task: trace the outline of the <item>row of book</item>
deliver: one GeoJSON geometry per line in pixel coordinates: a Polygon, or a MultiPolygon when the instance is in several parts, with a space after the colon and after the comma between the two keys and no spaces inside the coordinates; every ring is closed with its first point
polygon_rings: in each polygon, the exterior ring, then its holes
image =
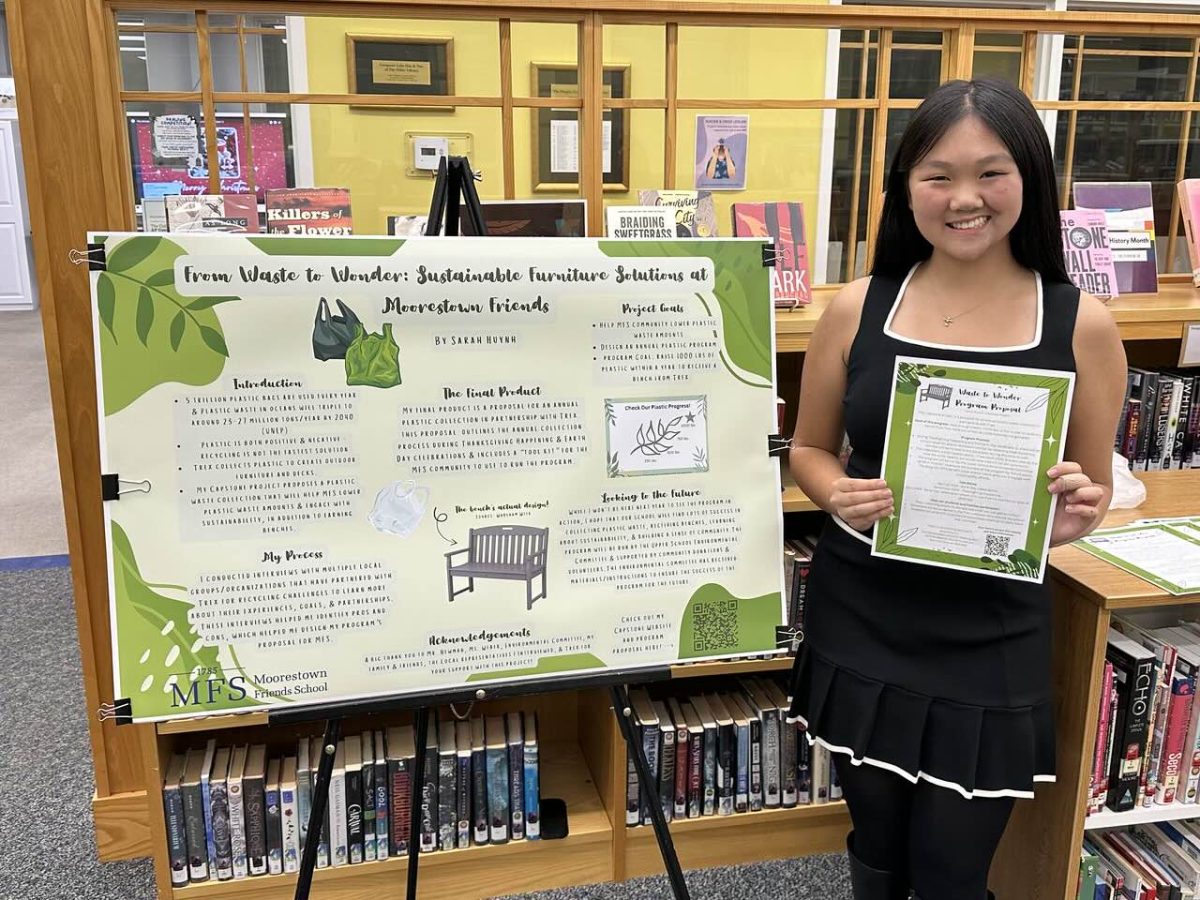
{"type": "Polygon", "coordinates": [[[1155,370],[1131,368],[1127,376],[1127,387],[1123,411],[1118,427],[1114,449],[1125,458],[1133,471],[1151,471],[1200,467],[1200,374],[1183,370],[1155,370]]]}
{"type": "MultiPolygon", "coordinates": [[[[172,885],[297,872],[308,840],[310,812],[323,749],[320,737],[302,738],[282,756],[269,755],[264,743],[217,748],[215,740],[170,758],[164,779],[163,797],[172,885]]],[[[426,852],[541,838],[538,728],[534,714],[515,712],[464,721],[431,722],[428,732],[420,809],[419,851],[426,852]]],[[[336,744],[326,812],[317,841],[317,868],[358,864],[408,854],[416,753],[414,727],[407,725],[347,736],[336,744]]]]}
{"type": "Polygon", "coordinates": [[[1139,825],[1128,828],[1089,832],[1085,837],[1080,859],[1077,900],[1189,900],[1200,896],[1200,827],[1193,820],[1139,825]]]}
{"type": "MultiPolygon", "coordinates": [[[[733,236],[771,238],[775,247],[775,264],[771,270],[772,297],[777,307],[792,308],[812,301],[803,204],[798,202],[733,203],[733,236]]],[[[638,206],[611,206],[606,209],[606,229],[609,237],[664,239],[719,236],[711,191],[641,190],[638,206]]],[[[143,199],[143,230],[147,232],[200,233],[257,233],[262,231],[255,194],[174,195],[143,199]]],[[[275,234],[340,236],[353,234],[350,192],[348,188],[294,188],[265,190],[265,232],[275,234]]],[[[482,213],[489,235],[533,237],[584,237],[587,229],[586,200],[481,201],[482,213]]],[[[427,216],[388,216],[387,230],[390,235],[411,236],[425,234],[427,216]]],[[[470,221],[463,211],[460,233],[472,235],[470,221]]]]}
{"type": "MultiPolygon", "coordinates": [[[[808,745],[803,725],[786,722],[787,700],[780,686],[769,678],[744,678],[735,689],[653,699],[644,688],[629,692],[636,738],[640,740],[656,785],[662,811],[667,821],[824,803],[841,799],[841,791],[829,752],[819,744],[808,745]]],[[[635,764],[631,757],[627,771],[626,826],[651,824],[651,811],[643,794],[635,764]]]]}
{"type": "Polygon", "coordinates": [[[1200,786],[1200,705],[1193,702],[1200,670],[1200,623],[1183,621],[1169,627],[1144,627],[1124,617],[1114,616],[1108,635],[1090,789],[1089,815],[1107,808],[1118,813],[1138,807],[1196,803],[1200,786]]]}

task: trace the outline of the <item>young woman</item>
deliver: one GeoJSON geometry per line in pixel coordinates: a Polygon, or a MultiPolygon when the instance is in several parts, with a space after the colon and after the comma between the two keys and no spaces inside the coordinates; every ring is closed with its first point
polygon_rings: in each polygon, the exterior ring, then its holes
{"type": "Polygon", "coordinates": [[[912,889],[920,900],[985,900],[989,866],[1016,799],[1032,797],[1035,783],[1055,780],[1055,739],[1050,677],[1051,603],[1047,586],[872,557],[869,539],[874,523],[894,512],[891,491],[879,475],[895,356],[1075,371],[1076,383],[1063,462],[1045,472],[1045,489],[1057,496],[1050,543],[1072,542],[1100,523],[1111,497],[1111,451],[1124,392],[1126,364],[1116,325],[1102,303],[1072,287],[1064,267],[1052,155],[1043,126],[1025,95],[1005,82],[982,80],[944,84],[922,103],[902,137],[888,179],[871,277],[846,285],[819,321],[806,358],[790,467],[805,493],[831,514],[812,565],[805,641],[792,674],[792,716],[806,723],[808,738],[830,750],[855,828],[848,845],[855,900],[904,900],[912,889]],[[853,451],[844,469],[838,458],[845,430],[853,451]]]}

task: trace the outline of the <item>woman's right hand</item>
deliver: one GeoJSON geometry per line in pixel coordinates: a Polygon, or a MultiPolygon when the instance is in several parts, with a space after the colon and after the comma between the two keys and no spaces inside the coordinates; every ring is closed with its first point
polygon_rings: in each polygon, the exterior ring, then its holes
{"type": "Polygon", "coordinates": [[[891,515],[895,509],[892,493],[884,479],[859,479],[843,477],[835,481],[829,498],[830,512],[836,515],[857,531],[864,531],[877,521],[891,515]]]}

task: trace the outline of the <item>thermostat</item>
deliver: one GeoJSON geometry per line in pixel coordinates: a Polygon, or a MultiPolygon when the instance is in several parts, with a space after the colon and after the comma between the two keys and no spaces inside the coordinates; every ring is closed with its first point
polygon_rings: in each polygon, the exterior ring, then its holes
{"type": "Polygon", "coordinates": [[[415,137],[412,142],[414,156],[413,161],[413,168],[422,171],[437,171],[441,159],[449,154],[449,139],[445,137],[415,137]]]}

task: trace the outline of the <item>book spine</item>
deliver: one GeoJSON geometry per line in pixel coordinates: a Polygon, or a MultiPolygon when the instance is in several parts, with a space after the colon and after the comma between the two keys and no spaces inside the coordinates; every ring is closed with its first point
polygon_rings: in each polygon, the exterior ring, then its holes
{"type": "Polygon", "coordinates": [[[1109,697],[1110,708],[1109,713],[1109,725],[1102,772],[1102,782],[1096,806],[1097,813],[1102,810],[1108,793],[1109,783],[1109,774],[1112,770],[1114,751],[1114,741],[1116,735],[1119,697],[1114,676],[1114,679],[1109,697]]]}
{"type": "Polygon", "coordinates": [[[171,875],[172,886],[186,886],[189,882],[189,863],[184,806],[180,788],[176,785],[165,788],[163,796],[168,848],[168,857],[171,875]]]}
{"type": "Polygon", "coordinates": [[[703,795],[702,814],[706,816],[713,815],[717,812],[719,788],[719,727],[705,727],[703,733],[703,795]]]}
{"type": "Polygon", "coordinates": [[[189,877],[191,882],[203,882],[209,879],[206,830],[204,820],[203,801],[200,783],[182,786],[185,829],[189,868],[189,877]]]}
{"type": "Polygon", "coordinates": [[[247,862],[250,876],[267,875],[267,855],[264,784],[261,775],[243,779],[244,805],[245,805],[247,862]]]}
{"type": "Polygon", "coordinates": [[[760,811],[764,806],[762,729],[760,719],[752,718],[749,724],[750,743],[749,748],[749,808],[753,811],[760,811]]]}
{"type": "Polygon", "coordinates": [[[457,752],[444,752],[439,753],[438,774],[438,847],[443,850],[455,849],[457,841],[457,752]]]}
{"type": "Polygon", "coordinates": [[[296,796],[296,803],[298,822],[298,834],[299,844],[302,851],[307,839],[309,820],[311,812],[311,782],[315,776],[315,772],[310,776],[309,761],[303,757],[307,755],[308,749],[307,742],[302,742],[299,748],[303,751],[298,757],[296,796]]]}
{"type": "Polygon", "coordinates": [[[1124,442],[1121,449],[1121,453],[1127,461],[1131,469],[1133,469],[1140,426],[1141,412],[1141,401],[1131,398],[1126,411],[1125,432],[1124,442]]]}
{"type": "Polygon", "coordinates": [[[268,870],[270,874],[283,874],[283,832],[280,793],[277,788],[265,790],[266,826],[266,832],[268,856],[268,870]]]}
{"type": "Polygon", "coordinates": [[[795,655],[804,639],[805,611],[808,585],[811,569],[811,559],[797,556],[793,561],[793,570],[791,594],[789,598],[789,625],[793,631],[792,648],[791,652],[795,655]]]}
{"type": "Polygon", "coordinates": [[[362,784],[363,830],[363,855],[364,861],[377,861],[376,815],[375,764],[372,762],[363,764],[361,772],[362,784]]]}
{"type": "Polygon", "coordinates": [[[688,769],[687,806],[687,817],[692,818],[701,817],[704,801],[703,777],[704,761],[704,731],[700,730],[695,732],[689,732],[688,769]]]}
{"type": "Polygon", "coordinates": [[[1116,765],[1112,771],[1109,798],[1109,807],[1119,812],[1127,811],[1135,806],[1142,760],[1145,750],[1147,730],[1153,696],[1153,660],[1130,660],[1122,683],[1127,695],[1124,701],[1125,713],[1122,733],[1118,745],[1120,749],[1116,765]]]}
{"type": "Polygon", "coordinates": [[[737,744],[734,725],[718,725],[719,736],[717,770],[718,815],[733,815],[735,799],[737,744]]]}
{"type": "Polygon", "coordinates": [[[735,766],[734,811],[740,814],[749,810],[751,746],[749,725],[742,727],[735,724],[736,756],[735,766]]]}
{"type": "Polygon", "coordinates": [[[406,759],[391,759],[388,764],[389,780],[391,785],[390,820],[390,857],[405,856],[408,850],[409,828],[412,798],[412,783],[410,771],[410,761],[406,759]]]}
{"type": "Polygon", "coordinates": [[[1141,759],[1137,794],[1135,800],[1135,808],[1143,807],[1145,803],[1149,778],[1155,746],[1155,736],[1157,716],[1157,703],[1159,691],[1159,664],[1156,658],[1152,663],[1152,683],[1153,687],[1146,732],[1145,746],[1141,759]]]}
{"type": "Polygon", "coordinates": [[[1155,453],[1149,459],[1149,469],[1153,471],[1169,469],[1173,442],[1173,430],[1170,426],[1170,418],[1174,395],[1174,380],[1166,376],[1159,376],[1158,409],[1154,445],[1155,453]]]}
{"type": "Polygon", "coordinates": [[[375,763],[374,783],[375,787],[376,833],[377,860],[386,860],[389,856],[390,815],[389,792],[389,771],[386,759],[378,756],[375,763]]]}
{"type": "Polygon", "coordinates": [[[350,864],[361,864],[364,860],[364,823],[362,797],[362,777],[361,768],[348,768],[345,772],[345,808],[348,860],[350,864]]]}
{"type": "Polygon", "coordinates": [[[207,860],[210,877],[216,877],[216,860],[215,839],[213,831],[211,776],[212,755],[211,751],[206,758],[210,769],[202,772],[200,786],[201,790],[203,814],[206,839],[206,848],[207,860]]]}
{"type": "Polygon", "coordinates": [[[797,778],[797,768],[798,734],[795,724],[787,722],[781,718],[780,723],[780,763],[781,785],[781,806],[788,808],[793,808],[798,805],[797,778]]]}
{"type": "Polygon", "coordinates": [[[525,836],[524,807],[524,744],[519,742],[508,744],[508,768],[510,801],[511,835],[512,840],[524,840],[525,836]]]}
{"type": "Polygon", "coordinates": [[[488,763],[486,749],[472,748],[472,773],[474,836],[474,844],[483,845],[489,843],[490,837],[488,809],[489,795],[487,784],[488,763]]]}
{"type": "Polygon", "coordinates": [[[489,747],[487,748],[488,792],[488,808],[490,831],[490,842],[498,844],[507,843],[509,836],[510,811],[509,807],[508,766],[505,747],[489,747]]]}
{"type": "Polygon", "coordinates": [[[525,743],[524,752],[524,795],[526,840],[540,840],[540,745],[535,741],[525,743]]]}
{"type": "Polygon", "coordinates": [[[689,734],[686,724],[676,726],[675,735],[675,758],[673,816],[677,819],[686,818],[688,812],[687,789],[690,776],[689,743],[689,734]]]}
{"type": "Polygon", "coordinates": [[[420,800],[421,818],[420,852],[435,852],[438,847],[438,819],[439,755],[434,747],[428,747],[425,758],[425,771],[420,800]]]}
{"type": "Polygon", "coordinates": [[[1158,407],[1158,377],[1155,372],[1142,374],[1141,417],[1134,467],[1134,471],[1148,471],[1149,461],[1154,455],[1153,447],[1158,407]]]}
{"type": "Polygon", "coordinates": [[[814,804],[823,804],[829,802],[829,773],[830,763],[829,754],[825,747],[819,744],[814,744],[811,748],[812,794],[814,804]]]}
{"type": "MultiPolygon", "coordinates": [[[[635,761],[632,753],[627,753],[626,794],[626,806],[625,823],[627,827],[639,825],[640,820],[640,788],[635,761]]],[[[642,740],[642,727],[635,717],[631,717],[630,722],[633,732],[635,742],[642,740]]]]}
{"type": "Polygon", "coordinates": [[[300,824],[298,814],[298,789],[290,786],[281,789],[280,796],[280,801],[282,816],[282,832],[283,872],[289,874],[298,872],[301,852],[300,841],[300,824]]]}
{"type": "Polygon", "coordinates": [[[1178,379],[1180,400],[1176,416],[1176,426],[1172,456],[1172,469],[1190,468],[1189,424],[1193,400],[1193,380],[1191,376],[1186,376],[1178,379]]]}
{"type": "Polygon", "coordinates": [[[335,867],[349,865],[349,838],[347,814],[347,795],[345,771],[335,769],[331,778],[328,807],[330,828],[329,836],[331,864],[335,867]]]}
{"type": "Polygon", "coordinates": [[[660,729],[660,739],[661,745],[659,770],[658,793],[661,809],[665,820],[669,822],[673,819],[676,758],[675,735],[674,727],[670,725],[663,725],[660,729]]]}
{"type": "Polygon", "coordinates": [[[1163,647],[1163,655],[1159,663],[1159,680],[1156,692],[1156,718],[1154,734],[1154,751],[1148,771],[1146,792],[1143,805],[1147,807],[1154,805],[1158,797],[1165,739],[1172,694],[1172,684],[1175,662],[1175,649],[1168,644],[1163,647]]]}
{"type": "Polygon", "coordinates": [[[1193,388],[1192,395],[1193,399],[1191,412],[1189,418],[1189,428],[1190,456],[1185,455],[1189,468],[1200,467],[1200,375],[1193,376],[1193,388]]]}
{"type": "Polygon", "coordinates": [[[767,808],[777,808],[781,806],[781,764],[780,719],[777,709],[767,713],[763,726],[763,770],[764,774],[763,805],[767,808]]]}
{"type": "Polygon", "coordinates": [[[232,864],[234,879],[246,878],[248,874],[245,821],[244,785],[242,780],[230,780],[228,787],[232,864]]]}
{"type": "Polygon", "coordinates": [[[812,746],[808,741],[805,727],[801,723],[796,723],[797,765],[797,795],[798,805],[807,805],[813,803],[812,758],[812,746]]]}
{"type": "Polygon", "coordinates": [[[647,770],[652,777],[649,786],[639,793],[640,822],[647,825],[651,822],[647,796],[654,797],[657,787],[657,776],[659,765],[659,749],[660,732],[657,726],[650,724],[642,725],[642,745],[647,764],[647,770]]]}
{"type": "Polygon", "coordinates": [[[456,794],[456,847],[463,850],[471,845],[472,822],[471,813],[471,800],[473,788],[471,766],[471,753],[457,753],[456,794]]]}
{"type": "Polygon", "coordinates": [[[228,880],[233,878],[232,849],[230,835],[230,813],[227,786],[224,778],[211,783],[211,798],[215,857],[213,866],[218,880],[228,880]]]}
{"type": "Polygon", "coordinates": [[[1163,789],[1158,803],[1165,805],[1174,802],[1178,786],[1183,756],[1183,744],[1190,721],[1195,680],[1193,676],[1179,675],[1173,682],[1172,695],[1164,753],[1165,759],[1163,789]]]}

